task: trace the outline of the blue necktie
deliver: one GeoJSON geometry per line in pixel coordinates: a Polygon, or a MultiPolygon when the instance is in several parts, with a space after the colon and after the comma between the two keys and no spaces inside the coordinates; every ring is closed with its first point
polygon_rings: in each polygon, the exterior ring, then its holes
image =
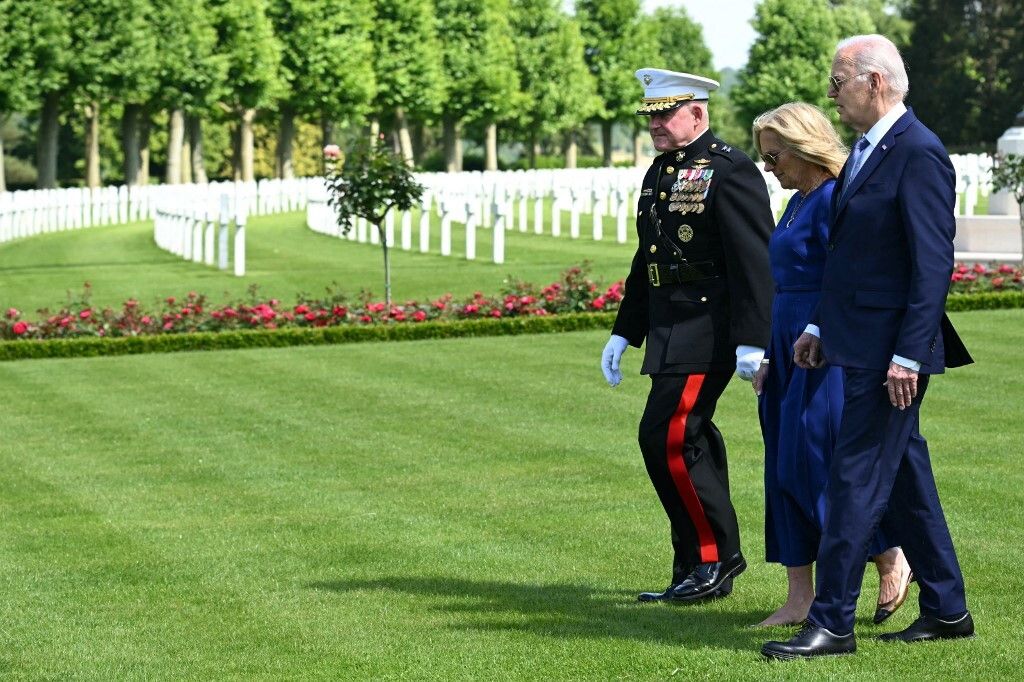
{"type": "Polygon", "coordinates": [[[851,155],[850,166],[844,184],[844,192],[848,189],[857,173],[858,173],[867,156],[864,152],[870,143],[866,137],[862,137],[856,144],[851,155]]]}

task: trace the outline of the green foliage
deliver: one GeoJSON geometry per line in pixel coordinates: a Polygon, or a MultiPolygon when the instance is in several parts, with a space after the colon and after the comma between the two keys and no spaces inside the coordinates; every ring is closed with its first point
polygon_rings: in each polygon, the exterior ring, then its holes
{"type": "Polygon", "coordinates": [[[1021,94],[1024,90],[1024,27],[1019,0],[986,0],[982,2],[967,0],[911,0],[906,14],[914,24],[910,44],[905,51],[911,88],[908,100],[919,117],[951,148],[970,151],[991,150],[995,141],[1011,125],[1022,104],[1021,94]],[[958,103],[956,116],[950,115],[950,102],[958,103]]]}
{"type": "Polygon", "coordinates": [[[541,139],[581,128],[587,120],[599,112],[602,106],[596,90],[597,85],[584,60],[584,44],[579,25],[560,11],[558,0],[511,0],[511,31],[515,44],[515,62],[524,99],[514,126],[531,144],[541,139]]]}
{"type": "Polygon", "coordinates": [[[23,3],[16,0],[0,0],[0,63],[3,67],[0,71],[0,124],[9,113],[22,110],[37,93],[33,87],[34,79],[29,77],[32,66],[32,55],[30,51],[32,26],[29,21],[29,17],[20,7],[23,3]]]}
{"type": "Polygon", "coordinates": [[[1024,204],[1024,155],[1012,154],[997,155],[995,164],[992,170],[992,184],[995,191],[1005,190],[1011,193],[1019,204],[1024,204]]]}
{"type": "Polygon", "coordinates": [[[472,120],[491,122],[507,119],[519,108],[519,89],[518,74],[515,68],[515,49],[510,28],[508,0],[436,0],[437,30],[445,39],[441,43],[443,79],[454,86],[449,88],[442,106],[442,114],[457,121],[472,120]]]}
{"type": "Polygon", "coordinates": [[[214,22],[216,17],[208,2],[192,0],[152,0],[154,4],[156,33],[160,36],[158,93],[153,104],[158,108],[180,108],[190,113],[209,115],[210,109],[226,92],[228,73],[228,55],[218,47],[218,34],[214,22]]]}
{"type": "Polygon", "coordinates": [[[641,89],[634,75],[635,70],[646,65],[639,62],[649,54],[645,45],[640,17],[640,0],[576,0],[576,15],[586,47],[585,51],[586,61],[597,82],[597,91],[604,107],[597,117],[605,121],[629,121],[635,116],[636,104],[641,89]]]}
{"type": "Polygon", "coordinates": [[[235,111],[263,108],[273,104],[284,92],[284,85],[280,76],[281,58],[281,45],[273,30],[273,25],[267,15],[267,0],[210,0],[217,34],[218,49],[226,58],[227,64],[225,101],[235,111]]]}
{"type": "Polygon", "coordinates": [[[833,121],[838,121],[826,95],[826,84],[837,39],[836,24],[826,0],[766,0],[757,6],[754,27],[759,36],[751,48],[748,63],[740,73],[739,81],[731,95],[741,125],[749,131],[754,118],[765,111],[790,101],[802,101],[817,105],[832,113],[833,121]]]}
{"type": "Polygon", "coordinates": [[[437,28],[437,21],[432,0],[378,0],[377,5],[377,17],[373,24],[372,41],[375,50],[373,64],[377,78],[378,88],[373,107],[375,113],[385,118],[393,116],[399,108],[418,121],[429,119],[438,113],[447,94],[447,86],[443,78],[442,56],[437,28]]]}
{"type": "Polygon", "coordinates": [[[375,15],[372,0],[271,0],[268,13],[274,23],[274,32],[282,44],[281,75],[288,89],[281,105],[291,107],[297,114],[330,121],[367,115],[369,104],[376,92],[376,80],[373,68],[373,48],[370,38],[375,15]]]}
{"type": "Polygon", "coordinates": [[[380,227],[388,211],[395,207],[401,210],[409,210],[417,203],[424,190],[416,181],[402,158],[380,143],[360,141],[345,155],[344,162],[339,166],[329,157],[326,178],[329,194],[328,203],[336,210],[339,225],[346,233],[352,228],[355,217],[362,217],[374,225],[380,227]]]}
{"type": "MultiPolygon", "coordinates": [[[[659,7],[650,15],[644,16],[641,20],[653,39],[648,45],[654,49],[637,67],[647,66],[694,74],[718,80],[719,76],[714,67],[712,54],[705,42],[702,27],[691,18],[684,7],[659,7]]],[[[637,103],[638,97],[632,101],[637,103]]]]}

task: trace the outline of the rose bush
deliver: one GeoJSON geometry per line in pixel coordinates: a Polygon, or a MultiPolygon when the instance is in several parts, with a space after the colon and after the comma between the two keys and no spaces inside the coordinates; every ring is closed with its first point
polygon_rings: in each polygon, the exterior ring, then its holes
{"type": "Polygon", "coordinates": [[[992,291],[1024,291],[1024,270],[1019,266],[1007,264],[988,264],[976,263],[970,266],[962,263],[957,263],[951,276],[951,285],[950,292],[956,294],[965,294],[992,291]]]}
{"type": "Polygon", "coordinates": [[[321,298],[301,294],[294,305],[284,305],[277,299],[262,299],[256,286],[250,288],[248,300],[212,306],[203,294],[190,292],[182,298],[166,297],[153,310],[145,310],[137,300],[129,299],[118,309],[97,307],[90,304],[91,286],[86,282],[82,295],[57,312],[39,309],[37,319],[27,319],[21,310],[11,307],[0,320],[0,339],[54,339],[92,337],[118,337],[216,331],[357,325],[414,324],[431,320],[453,320],[555,315],[560,313],[614,311],[622,299],[623,285],[621,281],[606,287],[592,280],[586,263],[566,270],[558,281],[543,287],[512,279],[505,280],[501,293],[490,297],[478,292],[460,301],[450,293],[431,301],[421,302],[412,300],[391,305],[375,300],[370,292],[362,292],[352,301],[343,293],[329,287],[321,298]]]}

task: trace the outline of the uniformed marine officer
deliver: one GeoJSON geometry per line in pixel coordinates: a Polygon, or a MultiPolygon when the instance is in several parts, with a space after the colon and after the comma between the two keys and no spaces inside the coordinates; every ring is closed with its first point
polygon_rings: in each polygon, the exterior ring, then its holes
{"type": "Polygon", "coordinates": [[[643,182],[636,223],[639,243],[625,286],[625,293],[610,338],[602,355],[602,368],[610,386],[621,382],[620,359],[626,347],[646,345],[641,373],[651,375],[651,388],[639,428],[639,444],[652,482],[670,521],[674,557],[671,583],[665,591],[640,593],[640,601],[694,601],[731,593],[733,579],[745,569],[735,511],[730,499],[725,444],[712,420],[717,402],[735,370],[746,381],[754,376],[769,340],[771,296],[774,290],[766,245],[774,226],[765,181],[749,157],[714,136],[709,128],[708,99],[719,83],[708,78],[647,67],[635,72],[645,89],[639,114],[649,116],[649,132],[658,153],[643,182]]]}

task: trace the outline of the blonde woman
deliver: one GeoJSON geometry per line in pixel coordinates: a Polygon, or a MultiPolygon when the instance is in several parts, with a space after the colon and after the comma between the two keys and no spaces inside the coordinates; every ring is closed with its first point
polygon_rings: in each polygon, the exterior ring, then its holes
{"type": "MultiPolygon", "coordinates": [[[[840,368],[800,369],[793,364],[793,343],[803,331],[819,299],[822,274],[827,250],[830,206],[836,178],[848,153],[822,110],[806,103],[788,103],[761,115],[753,122],[753,140],[766,172],[772,172],[784,188],[798,190],[791,199],[768,244],[776,290],[772,313],[772,338],[761,367],[752,383],[759,398],[759,410],[765,445],[766,529],[766,560],[787,566],[788,592],[786,603],[759,625],[795,624],[804,621],[814,597],[813,567],[826,511],[825,491],[829,465],[843,405],[843,376],[840,368]]],[[[900,547],[893,547],[878,533],[868,551],[879,569],[880,585],[875,623],[883,621],[905,602],[912,574],[900,547]]]]}

